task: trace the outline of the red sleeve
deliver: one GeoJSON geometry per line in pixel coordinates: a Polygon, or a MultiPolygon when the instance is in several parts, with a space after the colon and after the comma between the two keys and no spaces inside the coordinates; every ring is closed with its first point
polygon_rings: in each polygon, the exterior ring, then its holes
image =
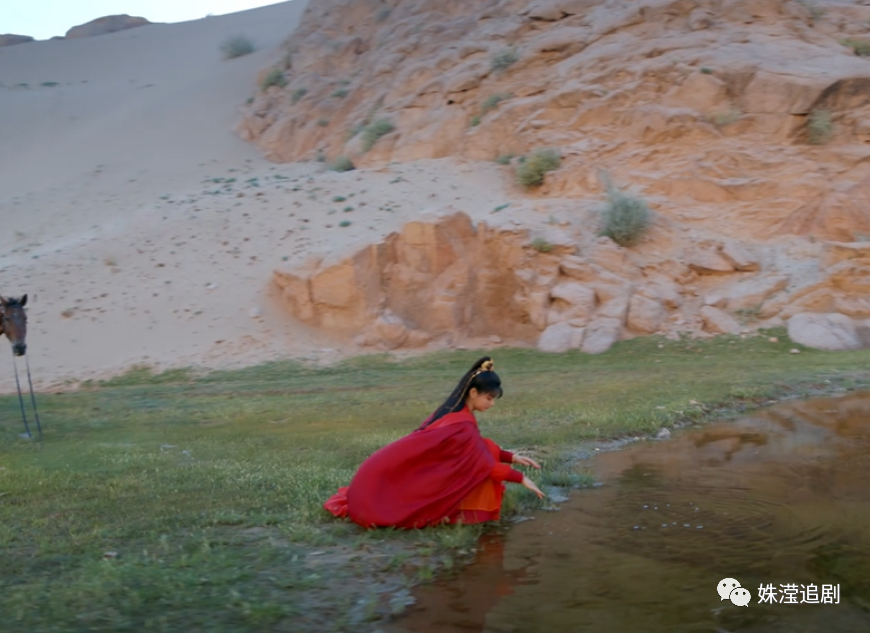
{"type": "Polygon", "coordinates": [[[501,463],[496,463],[493,468],[490,476],[495,482],[507,481],[515,483],[522,483],[524,475],[520,472],[513,469],[507,464],[501,463]]]}
{"type": "Polygon", "coordinates": [[[500,448],[499,454],[498,461],[509,464],[513,463],[513,458],[514,454],[511,452],[501,449],[500,448]]]}

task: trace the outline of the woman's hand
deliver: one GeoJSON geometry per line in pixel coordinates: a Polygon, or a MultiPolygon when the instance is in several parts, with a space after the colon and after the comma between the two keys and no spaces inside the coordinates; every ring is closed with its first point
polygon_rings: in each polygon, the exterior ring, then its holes
{"type": "Polygon", "coordinates": [[[522,483],[522,485],[530,490],[536,494],[539,498],[543,498],[546,496],[536,485],[533,481],[528,478],[529,477],[524,476],[522,483]]]}
{"type": "Polygon", "coordinates": [[[536,461],[528,457],[521,456],[515,454],[512,459],[512,463],[525,466],[530,466],[540,470],[541,467],[536,461]]]}

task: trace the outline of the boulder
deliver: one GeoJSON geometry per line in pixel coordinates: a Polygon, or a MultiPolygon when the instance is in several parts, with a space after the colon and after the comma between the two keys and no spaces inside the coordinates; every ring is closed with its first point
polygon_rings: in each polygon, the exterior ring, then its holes
{"type": "Polygon", "coordinates": [[[581,346],[581,352],[592,354],[598,354],[608,351],[613,344],[619,340],[622,332],[622,322],[620,319],[605,317],[595,318],[586,328],[581,346]]]}
{"type": "Polygon", "coordinates": [[[150,24],[152,23],[145,18],[122,14],[102,17],[74,27],[68,30],[65,37],[71,39],[96,36],[138,27],[150,24]]]}
{"type": "Polygon", "coordinates": [[[631,299],[628,307],[627,326],[630,330],[641,333],[650,334],[658,331],[667,314],[663,306],[658,300],[644,296],[640,294],[634,294],[631,299]]]}
{"type": "Polygon", "coordinates": [[[706,331],[717,334],[735,334],[739,332],[740,328],[739,322],[726,312],[717,308],[708,305],[701,308],[699,313],[701,317],[706,331]]]}
{"type": "Polygon", "coordinates": [[[735,269],[734,265],[724,256],[719,249],[714,246],[701,246],[691,249],[686,256],[686,263],[689,268],[702,275],[721,274],[733,273],[735,269]]]}
{"type": "Polygon", "coordinates": [[[823,350],[838,351],[861,349],[862,345],[858,330],[854,322],[847,316],[837,313],[802,313],[792,316],[788,321],[788,335],[792,340],[805,346],[823,350]]]}
{"type": "Polygon", "coordinates": [[[580,347],[584,337],[584,328],[580,327],[575,327],[567,322],[561,322],[549,326],[542,332],[537,344],[538,350],[551,353],[559,353],[580,347]]]}

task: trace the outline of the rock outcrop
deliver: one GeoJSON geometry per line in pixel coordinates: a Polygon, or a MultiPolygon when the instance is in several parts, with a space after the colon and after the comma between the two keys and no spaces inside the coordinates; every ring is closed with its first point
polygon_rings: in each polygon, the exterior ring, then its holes
{"type": "MultiPolygon", "coordinates": [[[[862,205],[870,146],[870,65],[854,53],[870,37],[870,7],[855,2],[827,3],[823,19],[808,4],[789,0],[763,0],[757,3],[688,0],[488,0],[481,2],[414,0],[311,0],[302,23],[268,69],[282,71],[288,85],[259,90],[244,111],[237,132],[260,147],[268,158],[280,162],[348,154],[361,167],[414,159],[459,156],[487,161],[545,146],[561,148],[563,167],[548,175],[538,192],[544,196],[585,197],[602,191],[594,175],[601,166],[660,202],[658,209],[668,217],[739,239],[795,234],[849,242],[870,230],[862,205]]],[[[694,264],[711,274],[745,269],[722,251],[694,264]]]]}
{"type": "Polygon", "coordinates": [[[72,39],[96,36],[152,24],[148,20],[142,17],[131,16],[124,14],[101,17],[83,24],[70,28],[65,35],[65,39],[72,39]]]}
{"type": "Polygon", "coordinates": [[[26,43],[34,41],[34,38],[30,36],[11,34],[0,34],[0,47],[4,47],[26,43]]]}

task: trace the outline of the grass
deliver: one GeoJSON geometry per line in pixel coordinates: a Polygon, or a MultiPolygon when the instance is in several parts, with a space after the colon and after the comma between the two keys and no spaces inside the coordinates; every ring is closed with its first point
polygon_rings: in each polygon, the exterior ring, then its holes
{"type": "Polygon", "coordinates": [[[625,192],[619,189],[607,180],[606,184],[607,190],[607,201],[602,213],[603,226],[599,234],[608,237],[621,246],[627,247],[635,244],[641,239],[648,229],[651,219],[651,213],[646,203],[642,198],[625,192]]]}
{"type": "MultiPolygon", "coordinates": [[[[481,351],[440,352],[395,363],[385,356],[358,357],[320,370],[286,362],[200,375],[186,369],[156,374],[142,366],[110,381],[86,384],[76,391],[38,396],[46,441],[40,444],[18,438],[17,397],[0,395],[0,604],[4,633],[43,631],[205,631],[224,633],[251,631],[353,631],[382,614],[374,588],[385,573],[398,574],[412,582],[436,578],[482,531],[474,526],[395,532],[386,530],[366,532],[327,516],[320,505],[340,485],[346,485],[362,460],[380,446],[411,431],[436,406],[481,351]]],[[[819,392],[863,387],[870,383],[870,351],[832,353],[805,349],[795,355],[784,329],[753,338],[723,337],[706,341],[672,341],[651,337],[620,342],[604,355],[545,354],[530,350],[500,350],[495,358],[506,389],[504,398],[480,419],[481,431],[505,447],[525,447],[545,468],[533,476],[543,485],[583,485],[589,478],[564,456],[585,441],[655,433],[659,428],[752,409],[776,397],[804,397],[819,392]]],[[[504,518],[541,506],[526,489],[509,486],[504,518]]]]}
{"type": "Polygon", "coordinates": [[[491,57],[491,70],[497,73],[502,73],[521,58],[519,52],[515,47],[508,47],[500,50],[491,57]]]}
{"type": "Polygon", "coordinates": [[[294,90],[291,95],[291,100],[294,105],[305,96],[308,92],[307,88],[303,87],[299,87],[294,90]]]}
{"type": "Polygon", "coordinates": [[[231,59],[243,56],[254,52],[255,48],[253,41],[246,36],[238,35],[227,39],[222,42],[219,47],[224,59],[231,59]]]}
{"type": "Polygon", "coordinates": [[[831,112],[827,110],[813,110],[810,114],[807,125],[807,137],[809,144],[820,145],[825,144],[830,140],[833,135],[833,125],[831,112]]]}
{"type": "Polygon", "coordinates": [[[346,156],[339,156],[329,165],[330,170],[338,172],[344,172],[354,170],[355,166],[350,158],[346,156]]]}
{"type": "Polygon", "coordinates": [[[495,162],[501,165],[508,165],[515,156],[512,154],[504,154],[498,156],[495,160],[495,162]]]}
{"type": "Polygon", "coordinates": [[[470,122],[470,126],[473,127],[480,125],[481,121],[481,119],[480,115],[475,115],[471,118],[470,122]]]}
{"type": "Polygon", "coordinates": [[[483,116],[490,111],[498,107],[499,104],[503,101],[511,98],[512,94],[506,94],[498,93],[489,96],[481,105],[481,112],[483,116]]]}
{"type": "Polygon", "coordinates": [[[261,88],[264,91],[273,86],[285,87],[288,83],[283,71],[278,68],[274,68],[262,79],[261,88]]]}
{"type": "Polygon", "coordinates": [[[545,173],[557,169],[561,163],[560,155],[553,149],[540,149],[527,156],[521,158],[517,170],[517,178],[520,185],[527,188],[537,186],[543,183],[545,173]]]}
{"type": "Polygon", "coordinates": [[[329,96],[336,98],[342,98],[346,97],[349,93],[349,90],[345,88],[341,88],[336,90],[329,96]]]}
{"type": "Polygon", "coordinates": [[[546,253],[551,252],[553,248],[553,245],[543,238],[538,237],[534,239],[531,243],[532,248],[539,252],[546,253]]]}
{"type": "Polygon", "coordinates": [[[394,124],[390,121],[386,119],[378,119],[365,126],[362,130],[362,146],[364,151],[369,151],[381,137],[392,132],[395,128],[394,124]]]}
{"type": "Polygon", "coordinates": [[[870,56],[870,41],[861,39],[851,38],[845,38],[839,43],[852,49],[855,55],[863,57],[870,56]]]}

